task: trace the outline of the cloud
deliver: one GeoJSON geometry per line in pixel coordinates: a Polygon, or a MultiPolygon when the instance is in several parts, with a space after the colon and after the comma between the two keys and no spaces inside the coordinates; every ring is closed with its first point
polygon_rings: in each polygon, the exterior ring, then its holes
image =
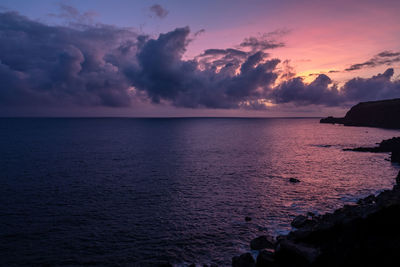
{"type": "Polygon", "coordinates": [[[400,62],[400,52],[386,51],[382,51],[384,52],[379,53],[370,59],[364,62],[351,65],[351,66],[345,69],[345,71],[351,71],[358,70],[364,68],[370,68],[382,65],[390,65],[396,62],[400,62]]]}
{"type": "Polygon", "coordinates": [[[240,45],[240,47],[246,48],[250,48],[252,51],[263,50],[272,49],[282,47],[284,46],[284,43],[271,40],[267,39],[264,37],[256,38],[258,37],[247,37],[240,45]]]}
{"type": "Polygon", "coordinates": [[[355,102],[385,99],[396,98],[400,97],[400,80],[390,81],[394,74],[394,70],[392,68],[388,68],[384,73],[376,75],[370,78],[354,78],[348,81],[341,89],[341,91],[347,101],[355,102]]]}
{"type": "Polygon", "coordinates": [[[60,13],[54,14],[56,13],[52,13],[48,14],[48,16],[56,18],[64,19],[70,23],[72,25],[76,25],[76,23],[81,24],[89,24],[93,23],[94,16],[95,17],[99,15],[96,12],[92,11],[88,11],[81,13],[79,10],[72,6],[62,3],[59,4],[60,13]]]}
{"type": "Polygon", "coordinates": [[[309,84],[304,83],[303,79],[301,77],[297,77],[283,82],[274,89],[271,93],[269,97],[274,100],[275,103],[293,103],[297,105],[307,105],[316,104],[329,106],[333,106],[341,104],[341,98],[338,89],[336,85],[332,85],[332,81],[327,75],[323,74],[319,74],[315,80],[309,84]]]}
{"type": "Polygon", "coordinates": [[[212,56],[210,60],[200,68],[201,61],[191,60],[186,61],[181,59],[189,42],[189,27],[177,29],[166,34],[162,34],[156,39],[152,39],[145,43],[137,55],[138,61],[138,66],[127,70],[127,75],[138,90],[145,91],[154,103],[159,103],[163,101],[168,101],[176,106],[195,108],[199,107],[214,108],[236,108],[264,96],[278,76],[274,71],[279,61],[278,59],[267,59],[267,54],[260,51],[254,54],[250,54],[234,49],[208,49],[200,57],[212,56]]]}
{"type": "MultiPolygon", "coordinates": [[[[208,49],[198,59],[186,60],[182,58],[191,39],[189,28],[178,28],[153,39],[146,35],[139,35],[128,29],[99,24],[93,25],[81,25],[77,28],[62,26],[51,26],[31,20],[16,13],[0,13],[0,75],[2,83],[0,94],[0,105],[60,106],[100,106],[119,107],[130,106],[136,101],[148,100],[154,103],[166,103],[181,107],[238,108],[257,101],[265,96],[274,83],[278,75],[275,70],[280,61],[276,59],[268,59],[269,55],[263,51],[247,52],[236,49],[208,49]]],[[[76,9],[69,12],[77,15],[76,9]]]]}
{"type": "MultiPolygon", "coordinates": [[[[394,73],[393,68],[370,78],[355,78],[350,80],[340,88],[325,74],[319,74],[312,83],[307,83],[300,77],[295,77],[295,73],[288,60],[281,62],[278,58],[273,58],[265,51],[284,45],[264,38],[249,37],[245,39],[240,46],[226,49],[208,49],[193,59],[186,60],[183,56],[192,40],[189,27],[178,28],[154,38],[148,35],[139,34],[129,29],[100,24],[86,24],[62,26],[52,26],[29,19],[14,12],[5,12],[0,14],[0,107],[52,107],[56,108],[75,107],[128,107],[138,104],[147,103],[162,104],[188,108],[251,109],[266,109],[269,104],[284,104],[300,106],[314,105],[333,106],[341,106],[361,101],[400,97],[400,81],[392,80],[394,73]]],[[[398,52],[383,51],[376,57],[391,60],[396,58],[398,52]]],[[[75,19],[80,17],[78,10],[68,9],[75,19]]]]}
{"type": "Polygon", "coordinates": [[[325,74],[320,74],[311,84],[306,84],[300,76],[281,83],[272,90],[268,98],[273,100],[274,103],[292,103],[299,106],[317,104],[315,105],[334,106],[343,106],[352,104],[357,102],[396,98],[400,98],[400,80],[390,81],[394,73],[394,69],[390,68],[383,73],[376,75],[370,78],[354,78],[348,81],[340,88],[325,74]]]}
{"type": "Polygon", "coordinates": [[[266,38],[281,37],[287,35],[292,32],[292,30],[287,28],[283,28],[279,29],[263,34],[263,37],[266,38]]]}
{"type": "Polygon", "coordinates": [[[65,105],[96,106],[130,106],[129,89],[130,85],[120,68],[126,62],[126,57],[133,56],[135,52],[135,45],[130,45],[127,39],[135,40],[137,35],[131,31],[106,25],[88,26],[79,30],[67,27],[55,26],[49,26],[29,19],[13,12],[0,13],[0,79],[2,83],[0,90],[0,105],[26,105],[37,106],[46,105],[61,106],[65,105]]]}
{"type": "Polygon", "coordinates": [[[158,4],[156,4],[154,5],[149,8],[151,12],[155,14],[157,17],[161,18],[165,18],[168,14],[169,12],[164,8],[160,5],[158,4]]]}
{"type": "Polygon", "coordinates": [[[195,37],[199,36],[205,33],[205,29],[201,29],[196,32],[194,34],[195,37]]]}

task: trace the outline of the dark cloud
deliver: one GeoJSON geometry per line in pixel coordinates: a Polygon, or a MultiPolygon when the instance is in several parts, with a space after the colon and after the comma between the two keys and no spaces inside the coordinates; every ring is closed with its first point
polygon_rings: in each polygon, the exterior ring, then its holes
{"type": "Polygon", "coordinates": [[[268,38],[281,37],[289,34],[290,32],[291,34],[291,30],[286,28],[280,28],[282,29],[278,29],[264,34],[263,35],[264,38],[268,38]]]}
{"type": "Polygon", "coordinates": [[[400,52],[384,51],[380,53],[376,56],[383,57],[393,57],[400,56],[400,52]]]}
{"type": "Polygon", "coordinates": [[[237,49],[230,48],[226,49],[207,49],[200,55],[195,59],[199,62],[199,67],[203,69],[212,69],[216,71],[220,68],[226,66],[230,66],[231,71],[234,71],[239,68],[244,59],[246,59],[249,55],[249,53],[237,49]]]}
{"type": "Polygon", "coordinates": [[[387,51],[383,51],[370,59],[364,62],[351,65],[350,67],[345,69],[345,71],[351,71],[358,70],[364,68],[369,68],[378,66],[383,65],[390,65],[396,62],[400,62],[400,52],[387,51]]]}
{"type": "Polygon", "coordinates": [[[198,31],[194,33],[195,38],[196,37],[204,33],[205,33],[205,29],[202,29],[198,30],[198,31]]]}
{"type": "Polygon", "coordinates": [[[225,56],[227,55],[241,57],[245,57],[249,54],[248,53],[237,49],[227,48],[229,49],[208,49],[203,52],[201,56],[225,56]]]}
{"type": "Polygon", "coordinates": [[[158,4],[156,4],[150,7],[150,11],[156,15],[157,17],[161,18],[165,18],[168,14],[169,12],[164,8],[160,5],[158,4]]]}
{"type": "Polygon", "coordinates": [[[341,88],[341,92],[344,96],[347,101],[357,102],[362,101],[378,100],[383,99],[396,98],[400,97],[400,80],[391,81],[394,71],[391,67],[383,73],[369,78],[354,78],[350,80],[341,88]]]}
{"type": "Polygon", "coordinates": [[[139,90],[146,91],[154,103],[158,103],[165,99],[176,106],[196,108],[196,107],[219,108],[236,108],[264,96],[278,76],[274,71],[279,60],[275,59],[267,60],[267,54],[260,51],[253,54],[249,54],[233,49],[214,49],[206,50],[201,57],[212,56],[211,60],[200,69],[198,60],[182,60],[182,56],[189,42],[189,28],[179,28],[171,32],[160,35],[158,39],[149,40],[138,53],[138,67],[129,69],[127,73],[135,87],[139,90]],[[223,65],[220,59],[215,59],[214,56],[222,56],[223,65]],[[226,57],[232,57],[231,61],[226,57]]]}
{"type": "Polygon", "coordinates": [[[137,35],[127,30],[104,25],[88,26],[79,30],[71,28],[58,26],[49,26],[29,19],[12,12],[0,13],[0,78],[1,76],[0,105],[47,105],[126,106],[130,105],[129,84],[120,69],[129,55],[133,56],[135,52],[134,45],[131,52],[127,47],[129,43],[122,41],[130,38],[134,41],[137,35]]]}
{"type": "Polygon", "coordinates": [[[309,84],[305,83],[302,78],[298,77],[289,80],[282,83],[272,90],[268,98],[272,99],[276,103],[293,103],[297,105],[309,105],[313,104],[329,106],[337,106],[346,105],[362,101],[368,101],[395,98],[400,98],[400,80],[391,81],[394,71],[391,67],[383,73],[376,75],[370,78],[354,78],[348,81],[339,89],[326,74],[320,74],[314,81],[309,84]]]}
{"type": "Polygon", "coordinates": [[[253,51],[262,50],[272,49],[282,47],[284,46],[284,43],[280,42],[275,42],[277,41],[267,39],[263,37],[258,38],[256,37],[248,37],[239,45],[244,48],[249,48],[253,50],[253,51]]]}
{"type": "Polygon", "coordinates": [[[341,102],[338,89],[335,85],[331,86],[332,81],[327,75],[323,74],[319,74],[315,80],[309,84],[304,83],[303,79],[301,77],[297,77],[283,82],[274,89],[271,93],[270,98],[274,99],[274,102],[279,103],[293,103],[297,105],[308,105],[315,104],[331,106],[339,105],[341,102]]]}
{"type": "Polygon", "coordinates": [[[244,52],[237,49],[207,50],[196,60],[184,60],[182,56],[191,40],[189,28],[182,28],[160,35],[156,40],[144,35],[139,35],[127,29],[98,24],[94,25],[81,25],[77,28],[72,27],[52,26],[30,20],[16,13],[0,13],[0,78],[2,82],[0,93],[0,105],[63,106],[108,106],[113,107],[130,106],[132,102],[147,99],[154,103],[170,103],[175,106],[186,107],[237,108],[253,102],[265,96],[277,78],[275,69],[280,60],[268,58],[268,54],[261,51],[255,52],[244,52]]]}

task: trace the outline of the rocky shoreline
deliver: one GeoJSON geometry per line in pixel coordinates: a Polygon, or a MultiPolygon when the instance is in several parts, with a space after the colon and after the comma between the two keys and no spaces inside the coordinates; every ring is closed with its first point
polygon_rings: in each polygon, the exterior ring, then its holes
{"type": "Polygon", "coordinates": [[[249,252],[232,258],[232,267],[254,266],[352,266],[371,265],[382,266],[394,266],[393,262],[397,262],[400,245],[400,228],[398,224],[398,216],[400,212],[400,171],[392,190],[386,190],[376,196],[372,195],[359,200],[357,204],[345,206],[333,212],[318,216],[311,214],[297,216],[292,223],[294,229],[288,235],[278,236],[275,241],[269,237],[259,237],[251,241],[251,248],[259,251],[256,261],[249,252]]]}
{"type": "MultiPolygon", "coordinates": [[[[271,266],[278,267],[319,266],[360,266],[364,265],[393,266],[397,260],[400,247],[400,228],[398,224],[398,218],[400,214],[400,171],[396,178],[396,183],[392,190],[386,190],[376,196],[372,195],[359,200],[353,205],[347,205],[331,213],[317,216],[311,213],[297,216],[291,223],[293,229],[289,234],[280,236],[275,239],[267,236],[261,236],[254,239],[250,242],[250,249],[258,251],[258,255],[255,260],[250,252],[232,258],[232,267],[266,267],[271,266]]],[[[391,162],[400,163],[400,136],[381,141],[374,147],[360,147],[343,149],[347,151],[382,153],[391,153],[391,162]]]]}
{"type": "MultiPolygon", "coordinates": [[[[400,228],[398,224],[398,218],[400,214],[400,171],[396,179],[396,184],[392,190],[386,190],[376,196],[372,195],[361,199],[355,205],[347,205],[333,212],[318,216],[311,213],[297,216],[291,224],[294,229],[288,235],[278,236],[275,241],[271,237],[263,236],[250,241],[250,249],[259,251],[256,261],[249,252],[232,258],[232,267],[263,267],[273,266],[277,267],[302,266],[359,266],[363,265],[392,266],[397,259],[397,252],[400,248],[400,228]]],[[[375,147],[361,147],[344,149],[345,151],[368,152],[380,153],[385,152],[391,152],[391,162],[400,163],[400,137],[395,137],[381,142],[375,147]]]]}
{"type": "MultiPolygon", "coordinates": [[[[347,205],[333,212],[318,216],[311,213],[295,217],[291,224],[294,229],[287,235],[278,236],[275,240],[266,236],[256,238],[250,242],[250,248],[259,252],[255,261],[250,252],[232,258],[232,267],[266,267],[270,266],[279,267],[324,266],[395,266],[398,259],[398,252],[400,248],[400,230],[398,219],[400,212],[400,171],[396,179],[396,184],[392,190],[386,190],[376,196],[372,195],[362,199],[353,205],[347,205]]],[[[360,103],[352,107],[343,118],[328,117],[321,119],[320,123],[342,124],[346,126],[361,126],[400,129],[400,99],[386,100],[360,103]]],[[[391,162],[400,163],[400,137],[395,137],[391,139],[384,140],[375,147],[361,147],[344,149],[345,151],[368,152],[380,153],[385,152],[391,152],[391,162]]]]}
{"type": "MultiPolygon", "coordinates": [[[[253,239],[250,243],[250,249],[259,251],[255,260],[250,252],[232,258],[232,267],[266,267],[271,266],[278,267],[319,266],[360,266],[364,265],[393,266],[397,260],[400,247],[400,229],[398,221],[400,213],[400,171],[396,178],[396,183],[392,190],[386,190],[376,196],[372,195],[359,200],[353,205],[346,205],[332,213],[316,216],[312,213],[297,216],[290,225],[294,228],[288,235],[278,236],[275,241],[272,237],[262,236],[253,239]]],[[[374,147],[360,147],[343,149],[347,151],[382,153],[391,153],[391,162],[400,163],[400,136],[381,141],[374,147]]]]}

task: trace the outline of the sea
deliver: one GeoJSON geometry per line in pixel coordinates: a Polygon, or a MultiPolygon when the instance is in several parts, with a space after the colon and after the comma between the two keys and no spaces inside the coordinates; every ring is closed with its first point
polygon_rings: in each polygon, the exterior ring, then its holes
{"type": "Polygon", "coordinates": [[[0,122],[0,266],[156,266],[163,263],[169,263],[175,266],[187,266],[191,264],[229,266],[233,256],[250,251],[249,242],[259,235],[276,236],[290,232],[290,223],[295,216],[309,212],[320,214],[331,212],[345,204],[353,204],[360,198],[392,188],[400,166],[390,162],[388,153],[362,153],[342,150],[362,146],[373,146],[383,140],[400,135],[400,131],[374,128],[321,124],[318,118],[2,118],[0,122]],[[299,179],[299,183],[290,183],[289,178],[299,179]]]}

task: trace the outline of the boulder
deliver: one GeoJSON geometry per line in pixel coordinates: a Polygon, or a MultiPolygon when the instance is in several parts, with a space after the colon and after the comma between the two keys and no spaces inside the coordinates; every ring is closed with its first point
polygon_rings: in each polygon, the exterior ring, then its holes
{"type": "Polygon", "coordinates": [[[232,258],[232,267],[254,267],[256,266],[255,261],[251,254],[249,253],[245,253],[239,256],[236,256],[232,258]]]}
{"type": "Polygon", "coordinates": [[[392,151],[391,158],[391,162],[393,162],[400,163],[400,151],[399,151],[395,150],[397,151],[392,151]]]}
{"type": "Polygon", "coordinates": [[[360,198],[357,202],[357,204],[361,205],[365,205],[372,204],[376,201],[376,197],[373,195],[369,195],[368,197],[361,199],[360,198]]]}
{"type": "Polygon", "coordinates": [[[263,250],[261,250],[257,257],[256,264],[257,267],[268,267],[277,266],[275,262],[274,255],[275,254],[269,251],[263,250]]]}
{"type": "Polygon", "coordinates": [[[302,215],[298,215],[300,216],[295,217],[291,223],[291,226],[296,228],[300,228],[306,224],[307,220],[308,220],[306,216],[302,215]]]}
{"type": "Polygon", "coordinates": [[[247,222],[248,222],[252,220],[252,218],[247,216],[245,218],[246,223],[247,222]]]}
{"type": "Polygon", "coordinates": [[[281,260],[285,261],[289,260],[297,263],[296,266],[300,266],[314,263],[320,254],[320,250],[317,248],[301,243],[295,243],[294,241],[286,239],[282,239],[277,246],[276,255],[281,260]]]}
{"type": "Polygon", "coordinates": [[[274,241],[271,237],[267,236],[263,235],[265,236],[260,236],[254,239],[250,242],[250,248],[253,250],[270,249],[274,248],[274,241]]]}

